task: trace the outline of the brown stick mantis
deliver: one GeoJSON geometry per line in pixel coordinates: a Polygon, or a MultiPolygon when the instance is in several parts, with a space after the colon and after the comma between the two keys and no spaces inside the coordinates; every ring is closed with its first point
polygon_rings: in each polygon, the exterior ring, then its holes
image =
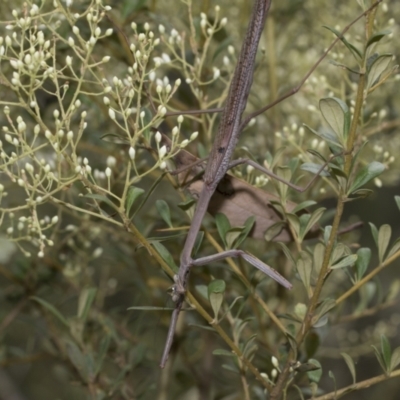
{"type": "MultiPolygon", "coordinates": [[[[246,163],[275,178],[282,181],[279,177],[251,160],[241,159],[232,162],[231,158],[241,132],[251,119],[283,100],[295,94],[340,38],[337,38],[314,65],[297,87],[271,104],[261,109],[242,120],[242,114],[246,106],[253,78],[256,53],[265,22],[272,0],[255,0],[252,14],[238,61],[230,86],[225,106],[223,110],[219,127],[208,161],[203,178],[204,184],[200,193],[196,209],[186,239],[182,252],[180,266],[178,274],[174,276],[174,281],[172,298],[175,304],[164,350],[160,365],[162,369],[166,364],[173,340],[176,325],[184,300],[189,274],[191,267],[205,265],[211,262],[231,257],[240,257],[254,266],[289,290],[293,285],[276,271],[252,255],[242,250],[228,250],[214,255],[193,259],[191,256],[194,245],[211,198],[218,184],[225,175],[228,169],[246,163]]],[[[315,181],[328,164],[329,160],[320,169],[309,183],[303,188],[285,181],[287,185],[301,192],[307,190],[315,181]]],[[[368,10],[362,14],[342,31],[342,35],[359,19],[380,2],[378,1],[368,10]]]]}

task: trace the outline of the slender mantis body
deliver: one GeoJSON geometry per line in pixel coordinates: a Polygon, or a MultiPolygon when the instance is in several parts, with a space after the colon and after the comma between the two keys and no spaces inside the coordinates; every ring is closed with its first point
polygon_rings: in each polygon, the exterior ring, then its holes
{"type": "MultiPolygon", "coordinates": [[[[252,82],[257,49],[268,11],[272,0],[255,0],[252,14],[238,61],[230,86],[225,107],[222,112],[220,125],[212,148],[204,174],[204,184],[200,193],[196,209],[186,239],[181,255],[179,272],[174,277],[174,281],[172,298],[175,305],[162,358],[160,364],[161,368],[165,367],[172,344],[176,325],[184,300],[191,266],[203,265],[230,257],[241,257],[288,289],[293,286],[276,271],[252,255],[241,250],[230,250],[197,259],[192,259],[192,251],[211,198],[219,183],[226,173],[228,169],[246,162],[265,173],[281,181],[283,180],[270,171],[249,160],[240,159],[232,162],[231,158],[239,138],[241,132],[251,119],[272,107],[281,101],[297,93],[300,88],[332,48],[340,40],[340,36],[333,42],[305,76],[298,86],[269,105],[264,107],[242,120],[242,114],[246,106],[252,82]]],[[[315,181],[328,164],[329,160],[320,169],[306,186],[302,188],[289,182],[284,182],[289,186],[300,192],[307,190],[315,181]]],[[[342,31],[342,35],[357,21],[379,3],[379,0],[352,22],[342,31]]]]}
{"type": "Polygon", "coordinates": [[[240,250],[230,250],[216,255],[193,260],[191,254],[199,231],[210,200],[218,184],[230,167],[230,162],[242,128],[241,117],[246,105],[252,82],[256,54],[260,38],[271,2],[271,0],[256,0],[242,49],[231,84],[219,127],[204,174],[204,185],[199,197],[195,213],[185,243],[181,256],[181,261],[178,274],[174,278],[175,284],[173,288],[173,299],[176,304],[174,309],[166,343],[160,366],[165,366],[171,347],[177,319],[183,304],[190,268],[195,265],[203,265],[207,263],[228,257],[240,256],[248,261],[287,288],[291,288],[291,284],[278,273],[254,257],[240,250]]]}

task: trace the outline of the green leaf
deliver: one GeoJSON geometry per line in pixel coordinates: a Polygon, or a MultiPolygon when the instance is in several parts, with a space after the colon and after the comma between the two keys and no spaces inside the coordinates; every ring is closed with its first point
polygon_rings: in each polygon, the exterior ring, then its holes
{"type": "Polygon", "coordinates": [[[357,256],[358,256],[357,260],[355,264],[356,274],[357,281],[361,280],[364,275],[364,274],[368,267],[371,257],[371,250],[368,248],[359,248],[357,252],[357,256]]]}
{"type": "Polygon", "coordinates": [[[128,307],[127,310],[131,310],[146,311],[171,311],[175,309],[172,307],[166,307],[148,306],[134,306],[132,307],[128,307]]]}
{"type": "Polygon", "coordinates": [[[51,304],[41,298],[34,296],[29,297],[33,300],[37,302],[51,313],[61,322],[67,327],[69,328],[69,323],[65,317],[51,304]]]}
{"type": "Polygon", "coordinates": [[[317,243],[317,244],[314,249],[313,254],[313,270],[316,275],[319,275],[320,270],[322,266],[325,250],[325,246],[321,243],[317,243]]]}
{"type": "Polygon", "coordinates": [[[157,200],[156,203],[156,207],[158,212],[162,218],[171,229],[173,226],[171,220],[171,216],[169,207],[167,203],[163,200],[157,200]]]}
{"type": "Polygon", "coordinates": [[[217,228],[219,235],[225,246],[226,249],[227,247],[226,236],[227,232],[231,229],[231,226],[229,220],[225,215],[221,213],[217,213],[215,217],[217,228]]]}
{"type": "Polygon", "coordinates": [[[320,100],[319,104],[320,110],[324,118],[328,124],[336,134],[338,138],[339,143],[344,144],[348,134],[350,126],[351,115],[348,106],[341,100],[332,96],[331,98],[325,98],[320,100]]]}
{"type": "Polygon", "coordinates": [[[93,288],[85,288],[81,291],[78,302],[78,309],[77,316],[83,320],[84,321],[86,321],[89,311],[94,300],[97,292],[97,288],[91,287],[93,288]]]}
{"type": "Polygon", "coordinates": [[[322,369],[321,365],[319,361],[315,359],[309,359],[307,364],[311,364],[315,366],[316,369],[311,371],[308,371],[307,374],[308,378],[313,382],[318,383],[322,375],[322,369]]]}
{"type": "Polygon", "coordinates": [[[361,60],[362,56],[362,52],[356,47],[347,41],[343,35],[338,31],[334,28],[332,28],[328,26],[322,26],[327,29],[336,35],[344,44],[350,51],[355,57],[357,55],[361,60]]]}
{"type": "Polygon", "coordinates": [[[319,319],[320,319],[336,306],[336,301],[331,298],[327,298],[323,300],[323,301],[318,307],[313,318],[312,322],[313,326],[317,323],[319,319]]]}
{"type": "Polygon", "coordinates": [[[291,261],[293,267],[297,266],[296,265],[296,262],[293,256],[291,251],[289,249],[284,243],[280,242],[278,242],[278,244],[281,248],[285,255],[288,260],[291,261]]]}
{"type": "Polygon", "coordinates": [[[226,288],[226,284],[225,281],[221,280],[213,280],[208,286],[208,295],[209,297],[211,293],[224,293],[226,288]]]}
{"type": "Polygon", "coordinates": [[[213,355],[222,356],[235,357],[236,355],[230,351],[223,349],[214,349],[212,353],[213,355]]]}
{"type": "Polygon", "coordinates": [[[108,198],[104,195],[102,195],[95,193],[90,193],[86,194],[82,197],[90,198],[98,201],[99,202],[103,202],[107,204],[112,208],[115,210],[117,210],[117,206],[108,198]]]}
{"type": "Polygon", "coordinates": [[[347,193],[349,195],[373,179],[381,174],[385,170],[385,166],[379,162],[373,161],[368,165],[361,169],[357,174],[350,188],[347,193]]]}
{"type": "Polygon", "coordinates": [[[390,368],[390,372],[392,372],[400,363],[400,347],[397,347],[393,352],[391,357],[390,368]]]}
{"type": "Polygon", "coordinates": [[[136,199],[144,193],[145,191],[144,189],[133,186],[130,186],[128,190],[126,201],[126,214],[129,216],[131,208],[136,199]]]}
{"type": "Polygon", "coordinates": [[[391,229],[390,225],[386,224],[385,224],[380,227],[378,234],[378,247],[379,259],[380,263],[382,263],[384,259],[387,248],[388,247],[391,236],[391,229]]]}
{"type": "Polygon", "coordinates": [[[378,231],[376,227],[373,223],[370,222],[369,224],[370,226],[372,235],[376,245],[378,248],[378,231]]]}
{"type": "Polygon", "coordinates": [[[84,355],[78,346],[72,341],[68,341],[66,345],[67,353],[70,360],[75,367],[79,373],[82,379],[87,383],[93,379],[95,375],[95,371],[93,359],[92,359],[91,355],[84,355]]]}
{"type": "Polygon", "coordinates": [[[97,376],[100,371],[101,371],[103,363],[108,351],[110,345],[111,339],[111,337],[108,333],[106,336],[101,339],[98,353],[96,362],[95,375],[97,376]]]}
{"type": "Polygon", "coordinates": [[[394,196],[397,206],[400,212],[400,196],[394,196]]]}
{"type": "Polygon", "coordinates": [[[155,241],[151,243],[163,259],[170,267],[175,273],[178,272],[178,268],[172,256],[165,246],[160,243],[161,242],[155,241]]]}
{"type": "MultiPolygon", "coordinates": [[[[151,189],[146,190],[146,193],[144,197],[138,207],[137,206],[131,217],[132,220],[140,210],[142,208],[156,188],[165,175],[166,173],[167,172],[163,172],[154,182],[150,188],[151,189]]],[[[193,200],[188,200],[193,202],[195,201],[193,200]]]]}
{"type": "Polygon", "coordinates": [[[225,238],[226,238],[226,247],[229,249],[236,247],[234,245],[236,241],[239,237],[244,227],[234,227],[227,231],[225,238]]]}
{"type": "Polygon", "coordinates": [[[387,256],[387,258],[389,258],[399,251],[400,247],[400,238],[398,238],[394,243],[389,252],[387,256]]]}
{"type": "MultiPolygon", "coordinates": [[[[294,313],[295,311],[296,316],[298,316],[300,320],[303,320],[306,314],[307,310],[307,306],[303,303],[297,303],[294,308],[294,313]]],[[[297,319],[296,320],[297,322],[297,319]]]]}
{"type": "Polygon", "coordinates": [[[355,365],[353,359],[347,353],[343,352],[341,353],[340,353],[344,359],[351,373],[353,380],[353,384],[357,383],[356,382],[356,374],[355,365]]]}
{"type": "Polygon", "coordinates": [[[312,331],[306,336],[305,343],[306,354],[307,358],[308,358],[312,357],[317,351],[320,345],[320,338],[318,334],[314,331],[312,331]]]}
{"type": "Polygon", "coordinates": [[[326,209],[321,207],[314,211],[310,216],[306,225],[304,229],[301,230],[300,238],[304,238],[309,231],[315,226],[322,216],[326,209]]]}
{"type": "Polygon", "coordinates": [[[268,242],[273,241],[274,238],[282,232],[282,228],[283,230],[285,226],[286,228],[286,223],[283,221],[279,221],[268,227],[264,234],[264,239],[268,242]]]}
{"type": "Polygon", "coordinates": [[[381,354],[377,348],[373,345],[371,347],[373,348],[378,361],[382,369],[386,374],[387,372],[385,362],[381,354]]]}
{"type": "Polygon", "coordinates": [[[241,373],[236,365],[233,365],[223,364],[222,367],[223,368],[229,371],[237,374],[241,374],[241,373]]]}
{"type": "Polygon", "coordinates": [[[337,136],[327,129],[323,129],[323,128],[317,132],[306,124],[303,124],[309,131],[327,142],[332,144],[340,148],[343,148],[343,144],[340,143],[337,136]]]}
{"type": "Polygon", "coordinates": [[[389,342],[385,335],[381,335],[381,348],[383,359],[385,363],[386,368],[387,372],[390,368],[391,362],[391,347],[389,342]]]}
{"type": "Polygon", "coordinates": [[[326,176],[324,177],[330,176],[330,173],[325,169],[321,171],[320,170],[322,166],[321,164],[313,163],[303,163],[300,168],[301,170],[305,171],[310,172],[315,175],[319,173],[319,176],[326,176]]]}
{"type": "Polygon", "coordinates": [[[392,55],[390,54],[383,54],[379,56],[378,56],[374,62],[372,64],[369,71],[368,76],[367,90],[369,90],[374,84],[378,83],[378,80],[384,71],[386,70],[390,63],[392,59],[392,55]]]}
{"type": "Polygon", "coordinates": [[[306,289],[309,298],[312,294],[310,282],[311,282],[312,266],[312,261],[310,256],[307,252],[303,251],[300,253],[300,257],[297,262],[296,268],[303,283],[306,289]]]}
{"type": "Polygon", "coordinates": [[[358,257],[357,254],[353,254],[345,257],[340,261],[336,264],[330,267],[332,269],[338,269],[347,267],[354,264],[356,261],[358,257]]]}
{"type": "Polygon", "coordinates": [[[248,236],[254,225],[255,221],[255,217],[253,216],[251,216],[245,221],[244,226],[236,242],[235,247],[239,247],[242,243],[248,236]]]}
{"type": "Polygon", "coordinates": [[[369,39],[366,45],[366,48],[379,41],[385,36],[390,34],[392,32],[389,30],[383,30],[372,35],[369,39]]]}
{"type": "Polygon", "coordinates": [[[292,228],[296,236],[299,237],[300,235],[300,221],[298,216],[294,214],[290,213],[288,213],[287,212],[286,217],[292,228]]]}
{"type": "Polygon", "coordinates": [[[292,210],[290,211],[294,214],[295,214],[300,211],[316,204],[317,204],[317,202],[313,200],[306,200],[308,201],[304,201],[299,204],[292,210]]]}
{"type": "Polygon", "coordinates": [[[204,232],[202,231],[200,232],[199,232],[196,238],[195,244],[194,244],[192,253],[192,257],[195,257],[201,246],[202,242],[204,238],[204,232]]]}
{"type": "Polygon", "coordinates": [[[187,211],[194,206],[196,202],[195,201],[194,199],[188,199],[187,201],[179,203],[177,206],[182,210],[185,211],[187,211]]]}

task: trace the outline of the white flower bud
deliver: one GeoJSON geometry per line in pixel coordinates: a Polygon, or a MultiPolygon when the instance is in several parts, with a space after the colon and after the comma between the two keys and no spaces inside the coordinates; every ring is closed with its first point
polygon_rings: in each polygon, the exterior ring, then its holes
{"type": "Polygon", "coordinates": [[[194,132],[193,132],[190,137],[190,141],[194,141],[198,136],[198,131],[194,132]]]}
{"type": "Polygon", "coordinates": [[[130,147],[129,152],[129,156],[131,160],[134,160],[135,158],[135,149],[132,147],[130,147]]]}
{"type": "Polygon", "coordinates": [[[105,176],[106,174],[107,178],[110,178],[112,173],[112,172],[111,168],[107,167],[105,171],[105,176]]]}
{"type": "Polygon", "coordinates": [[[159,158],[161,159],[166,155],[167,151],[167,149],[165,145],[163,145],[159,150],[159,158]]]}
{"type": "Polygon", "coordinates": [[[52,225],[53,224],[56,224],[58,222],[59,218],[57,215],[55,216],[53,216],[51,220],[52,225]]]}
{"type": "Polygon", "coordinates": [[[157,143],[160,143],[162,139],[162,136],[160,132],[158,130],[155,135],[155,139],[157,143]]]}
{"type": "Polygon", "coordinates": [[[111,168],[114,168],[116,165],[117,161],[115,157],[113,156],[108,156],[106,161],[106,165],[111,168]]]}
{"type": "Polygon", "coordinates": [[[116,116],[115,112],[114,110],[110,108],[108,112],[109,113],[109,117],[113,120],[115,120],[116,116]]]}

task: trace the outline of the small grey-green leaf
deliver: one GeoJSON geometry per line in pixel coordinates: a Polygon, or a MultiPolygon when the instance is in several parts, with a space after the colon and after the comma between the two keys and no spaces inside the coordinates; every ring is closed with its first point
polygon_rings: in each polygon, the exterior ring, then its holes
{"type": "Polygon", "coordinates": [[[353,254],[344,258],[336,264],[330,267],[332,269],[338,269],[347,267],[354,264],[356,261],[358,257],[357,254],[353,254]]]}
{"type": "Polygon", "coordinates": [[[381,348],[383,359],[385,363],[386,368],[387,372],[390,368],[391,362],[391,347],[389,342],[386,336],[385,335],[381,335],[381,348]]]}
{"type": "Polygon", "coordinates": [[[383,30],[372,35],[369,39],[366,45],[366,48],[379,41],[385,36],[390,34],[392,32],[389,30],[383,30]]]}
{"type": "Polygon", "coordinates": [[[66,345],[67,353],[70,360],[77,370],[82,378],[86,383],[89,381],[89,372],[86,358],[80,349],[74,342],[70,341],[68,341],[66,345]]]}
{"type": "Polygon", "coordinates": [[[126,201],[126,214],[129,215],[131,208],[136,199],[140,196],[145,192],[144,189],[138,187],[132,186],[130,186],[128,190],[126,201]]]}
{"type": "Polygon", "coordinates": [[[162,218],[171,229],[173,226],[172,224],[170,210],[168,204],[163,200],[157,200],[156,203],[156,207],[158,212],[162,218]]]}
{"type": "Polygon", "coordinates": [[[327,98],[321,99],[319,104],[320,110],[324,118],[329,125],[336,134],[338,138],[339,143],[344,143],[344,139],[347,135],[349,126],[350,118],[350,112],[348,106],[341,100],[332,96],[331,98],[327,98]]]}
{"type": "Polygon", "coordinates": [[[221,239],[226,247],[227,247],[226,236],[227,233],[231,227],[229,220],[225,215],[221,213],[217,213],[215,217],[217,228],[218,231],[221,239]]]}
{"type": "Polygon", "coordinates": [[[224,297],[223,293],[219,293],[211,292],[213,293],[209,293],[209,300],[214,313],[214,317],[217,321],[218,317],[219,311],[223,302],[224,298],[224,297]]]}
{"type": "Polygon", "coordinates": [[[387,258],[389,258],[399,251],[400,249],[400,238],[396,239],[396,240],[388,253],[387,258]]]}
{"type": "Polygon", "coordinates": [[[157,241],[155,241],[151,243],[153,246],[164,260],[170,267],[174,272],[178,272],[178,268],[172,256],[168,250],[164,245],[157,241]]]}
{"type": "Polygon", "coordinates": [[[319,361],[314,359],[309,359],[308,362],[308,364],[313,364],[316,368],[315,370],[309,371],[307,373],[308,378],[313,382],[318,383],[322,375],[322,369],[321,365],[319,361]]]}
{"type": "Polygon", "coordinates": [[[299,217],[296,215],[291,213],[287,213],[286,216],[289,222],[292,227],[293,231],[295,232],[296,236],[300,236],[300,224],[299,217]]]}
{"type": "Polygon", "coordinates": [[[310,285],[311,281],[312,267],[312,262],[311,258],[308,253],[304,252],[301,252],[300,257],[297,262],[296,268],[298,273],[306,289],[308,296],[312,294],[310,285]]]}
{"type": "Polygon", "coordinates": [[[322,166],[321,164],[313,163],[303,163],[300,168],[301,170],[305,171],[310,172],[315,175],[318,174],[320,175],[318,176],[326,176],[324,177],[330,176],[330,173],[325,169],[321,171],[320,171],[322,166]]]}
{"type": "Polygon", "coordinates": [[[368,182],[381,174],[385,170],[385,166],[381,163],[373,161],[358,172],[349,190],[348,189],[348,194],[350,194],[364,185],[368,182]]]}
{"type": "Polygon", "coordinates": [[[93,287],[91,288],[86,288],[81,291],[78,302],[78,311],[77,316],[83,320],[84,321],[86,321],[89,311],[94,300],[97,292],[97,288],[93,287]]]}
{"type": "Polygon", "coordinates": [[[378,234],[378,247],[379,259],[380,263],[382,263],[384,259],[387,248],[388,247],[391,236],[391,229],[390,225],[386,224],[385,224],[380,227],[378,234]]]}
{"type": "Polygon", "coordinates": [[[376,58],[376,59],[371,66],[368,74],[368,78],[367,89],[369,90],[373,85],[377,83],[378,80],[382,74],[387,68],[392,59],[392,55],[390,54],[383,54],[376,58]]]}
{"type": "Polygon", "coordinates": [[[324,299],[321,305],[317,308],[315,318],[314,316],[315,321],[317,321],[326,314],[332,309],[336,306],[336,302],[334,299],[330,298],[325,298],[327,299],[324,299]]]}
{"type": "Polygon", "coordinates": [[[355,365],[353,360],[351,357],[351,356],[344,352],[340,353],[344,359],[351,373],[353,380],[353,384],[357,383],[356,382],[356,374],[355,365]]]}
{"type": "Polygon", "coordinates": [[[400,196],[394,196],[397,206],[400,212],[400,196]]]}
{"type": "Polygon", "coordinates": [[[37,302],[50,312],[61,322],[67,327],[69,327],[69,323],[63,315],[51,304],[47,302],[47,301],[35,296],[31,296],[31,299],[37,302]]]}
{"type": "Polygon", "coordinates": [[[212,281],[211,281],[208,286],[208,295],[209,297],[211,293],[224,293],[226,288],[226,284],[224,280],[217,279],[212,281]]]}
{"type": "Polygon", "coordinates": [[[100,202],[103,202],[107,204],[112,208],[115,210],[117,210],[117,208],[115,204],[108,198],[104,195],[102,195],[95,193],[89,193],[87,194],[86,194],[82,197],[90,198],[96,200],[100,202]]]}
{"type": "Polygon", "coordinates": [[[362,52],[356,47],[346,40],[342,33],[335,29],[328,26],[322,26],[325,28],[329,30],[337,36],[350,51],[353,55],[354,56],[358,56],[361,60],[362,56],[362,52]]]}
{"type": "Polygon", "coordinates": [[[223,349],[216,349],[211,353],[214,355],[222,356],[235,357],[235,354],[230,351],[223,349]]]}
{"type": "Polygon", "coordinates": [[[359,248],[357,252],[358,257],[356,262],[355,264],[357,281],[359,281],[364,275],[366,270],[367,270],[371,257],[371,250],[368,248],[359,248]]]}
{"type": "Polygon", "coordinates": [[[321,128],[319,131],[316,131],[307,125],[303,124],[308,130],[317,136],[330,143],[341,148],[343,148],[343,144],[340,143],[337,136],[333,133],[330,130],[321,128]]]}
{"type": "Polygon", "coordinates": [[[274,238],[282,232],[282,230],[286,225],[287,224],[283,221],[279,221],[268,227],[264,234],[264,237],[267,242],[273,241],[274,238]]]}
{"type": "Polygon", "coordinates": [[[294,214],[295,214],[300,211],[304,209],[314,205],[317,204],[316,201],[312,200],[306,200],[308,201],[304,201],[299,204],[292,210],[290,211],[294,214]]]}
{"type": "Polygon", "coordinates": [[[387,373],[387,371],[386,367],[385,362],[381,354],[377,348],[373,345],[371,347],[373,348],[378,361],[381,366],[382,370],[386,373],[387,373]]]}
{"type": "Polygon", "coordinates": [[[376,227],[373,223],[370,222],[369,224],[370,226],[372,235],[374,240],[377,247],[378,249],[378,231],[376,227]]]}
{"type": "Polygon", "coordinates": [[[304,230],[303,231],[301,237],[304,238],[307,233],[314,227],[322,216],[326,209],[321,207],[314,211],[311,215],[304,230]]]}
{"type": "Polygon", "coordinates": [[[255,217],[253,215],[246,220],[243,228],[236,242],[235,247],[239,247],[242,243],[248,236],[254,225],[255,221],[255,217]]]}
{"type": "Polygon", "coordinates": [[[102,338],[100,343],[99,350],[97,356],[96,362],[95,375],[97,376],[98,374],[101,370],[103,363],[108,351],[111,339],[111,337],[108,333],[106,336],[102,338]]]}
{"type": "Polygon", "coordinates": [[[392,354],[390,366],[390,372],[392,372],[400,363],[400,347],[397,347],[393,352],[392,354]]]}

